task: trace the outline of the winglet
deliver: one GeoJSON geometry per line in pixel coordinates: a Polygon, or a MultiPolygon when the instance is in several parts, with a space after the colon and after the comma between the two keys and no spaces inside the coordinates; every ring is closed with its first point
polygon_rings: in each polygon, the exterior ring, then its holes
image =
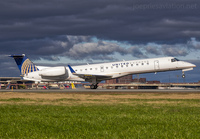
{"type": "Polygon", "coordinates": [[[20,57],[22,58],[25,57],[25,54],[11,54],[13,55],[9,55],[9,57],[17,58],[17,57],[21,58],[20,57]]]}
{"type": "Polygon", "coordinates": [[[75,74],[76,73],[69,64],[68,66],[72,74],[75,74]]]}

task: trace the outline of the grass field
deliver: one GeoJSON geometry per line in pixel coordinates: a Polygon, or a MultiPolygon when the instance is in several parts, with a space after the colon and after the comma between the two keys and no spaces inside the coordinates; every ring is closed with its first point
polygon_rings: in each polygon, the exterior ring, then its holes
{"type": "Polygon", "coordinates": [[[53,93],[49,94],[37,93],[0,93],[0,138],[78,138],[145,138],[178,138],[176,139],[184,138],[200,138],[200,94],[151,94],[107,94],[102,95],[98,94],[63,94],[53,93]]]}

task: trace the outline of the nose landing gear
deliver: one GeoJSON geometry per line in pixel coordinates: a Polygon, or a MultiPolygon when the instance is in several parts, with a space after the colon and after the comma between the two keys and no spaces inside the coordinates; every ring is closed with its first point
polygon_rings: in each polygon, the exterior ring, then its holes
{"type": "Polygon", "coordinates": [[[182,78],[185,78],[185,75],[183,70],[182,73],[182,78]]]}

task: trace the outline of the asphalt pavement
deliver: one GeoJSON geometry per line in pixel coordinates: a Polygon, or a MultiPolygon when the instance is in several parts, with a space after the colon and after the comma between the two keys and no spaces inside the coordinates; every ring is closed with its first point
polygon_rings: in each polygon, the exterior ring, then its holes
{"type": "Polygon", "coordinates": [[[38,90],[22,89],[7,89],[9,90],[4,89],[0,89],[0,92],[20,92],[27,93],[25,92],[32,93],[30,92],[35,93],[72,93],[89,94],[95,93],[100,94],[108,94],[117,93],[121,94],[143,93],[199,93],[200,95],[200,89],[87,89],[81,88],[83,89],[62,89],[64,90],[58,89],[46,89],[48,90],[42,89],[38,90]]]}

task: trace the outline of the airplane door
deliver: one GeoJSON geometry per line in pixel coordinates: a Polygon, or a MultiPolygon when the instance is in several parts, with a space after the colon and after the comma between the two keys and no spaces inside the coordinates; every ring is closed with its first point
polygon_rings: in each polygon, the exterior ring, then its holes
{"type": "Polygon", "coordinates": [[[103,72],[104,72],[104,66],[100,66],[100,71],[103,72]]]}
{"type": "Polygon", "coordinates": [[[159,64],[159,60],[155,60],[154,62],[154,66],[155,70],[156,70],[160,69],[159,64]]]}

